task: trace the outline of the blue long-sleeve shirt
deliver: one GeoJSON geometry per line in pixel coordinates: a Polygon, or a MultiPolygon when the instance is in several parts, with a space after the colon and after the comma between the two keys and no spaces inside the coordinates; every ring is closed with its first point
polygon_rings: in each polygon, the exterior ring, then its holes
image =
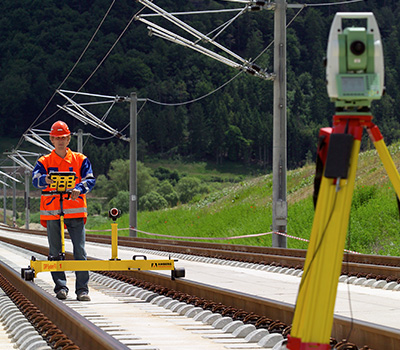
{"type": "Polygon", "coordinates": [[[80,180],[74,188],[77,189],[83,194],[90,192],[93,188],[96,180],[94,176],[91,164],[88,158],[80,153],[74,152],[68,149],[66,157],[62,158],[56,154],[54,150],[48,155],[43,156],[38,160],[32,173],[32,182],[35,187],[39,189],[46,189],[48,185],[45,180],[46,176],[51,172],[64,171],[74,171],[80,180]]]}

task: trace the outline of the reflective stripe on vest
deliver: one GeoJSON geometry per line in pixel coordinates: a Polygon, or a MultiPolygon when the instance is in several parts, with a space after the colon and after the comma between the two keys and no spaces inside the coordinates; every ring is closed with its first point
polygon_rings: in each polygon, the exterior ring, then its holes
{"type": "MultiPolygon", "coordinates": [[[[66,216],[69,214],[83,213],[87,213],[87,208],[83,207],[79,208],[63,209],[65,216],[66,216]]],[[[40,215],[49,216],[59,216],[60,211],[58,210],[41,210],[40,213],[40,215]]]]}

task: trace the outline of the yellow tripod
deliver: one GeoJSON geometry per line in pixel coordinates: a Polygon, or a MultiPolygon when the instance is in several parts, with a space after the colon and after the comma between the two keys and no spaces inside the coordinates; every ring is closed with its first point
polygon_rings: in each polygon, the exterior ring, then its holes
{"type": "Polygon", "coordinates": [[[322,161],[324,171],[322,175],[310,240],[303,273],[297,299],[291,333],[288,337],[287,348],[291,350],[331,350],[329,343],[332,329],[334,309],[338,284],[342,263],[356,173],[357,163],[363,130],[366,128],[393,185],[397,195],[400,199],[400,177],[379,130],[377,126],[372,123],[372,115],[354,114],[356,115],[335,115],[333,119],[333,128],[321,128],[318,155],[322,161]]]}

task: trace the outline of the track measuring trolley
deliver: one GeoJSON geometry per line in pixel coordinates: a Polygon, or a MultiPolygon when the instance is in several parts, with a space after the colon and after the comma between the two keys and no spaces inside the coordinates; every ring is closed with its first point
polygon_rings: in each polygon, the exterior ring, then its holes
{"type": "Polygon", "coordinates": [[[48,256],[48,260],[37,260],[33,255],[28,268],[21,268],[21,276],[24,280],[33,281],[37,274],[41,272],[72,271],[103,271],[156,270],[171,270],[171,279],[179,278],[185,276],[185,268],[175,268],[175,259],[148,259],[143,255],[134,255],[132,260],[122,260],[118,258],[118,224],[115,222],[122,212],[116,208],[112,208],[109,212],[109,216],[113,221],[111,224],[111,258],[108,260],[66,260],[65,248],[64,215],[63,204],[64,200],[69,200],[72,190],[75,186],[75,172],[53,172],[49,174],[53,182],[50,186],[51,191],[43,191],[42,195],[60,196],[60,209],[61,245],[61,251],[58,256],[48,256]]]}

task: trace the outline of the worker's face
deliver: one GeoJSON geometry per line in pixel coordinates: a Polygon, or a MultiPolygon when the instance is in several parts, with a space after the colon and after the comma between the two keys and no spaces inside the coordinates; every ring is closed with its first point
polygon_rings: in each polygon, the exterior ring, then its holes
{"type": "Polygon", "coordinates": [[[56,150],[57,151],[65,151],[67,147],[69,144],[71,137],[70,135],[66,136],[60,137],[51,136],[50,139],[56,150]]]}

